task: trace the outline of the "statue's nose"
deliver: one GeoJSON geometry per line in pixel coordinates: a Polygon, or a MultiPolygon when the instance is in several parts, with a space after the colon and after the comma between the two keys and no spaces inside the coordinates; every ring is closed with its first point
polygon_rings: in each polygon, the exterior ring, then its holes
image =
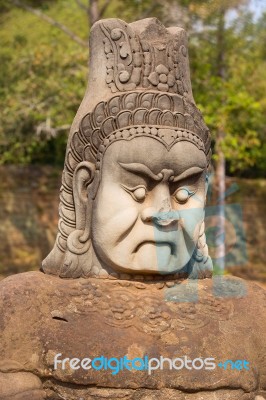
{"type": "Polygon", "coordinates": [[[143,222],[152,222],[159,226],[164,227],[168,227],[172,225],[176,224],[179,219],[178,211],[173,210],[171,205],[171,201],[169,191],[169,189],[163,190],[157,193],[154,199],[152,206],[143,209],[141,214],[141,218],[143,222]]]}

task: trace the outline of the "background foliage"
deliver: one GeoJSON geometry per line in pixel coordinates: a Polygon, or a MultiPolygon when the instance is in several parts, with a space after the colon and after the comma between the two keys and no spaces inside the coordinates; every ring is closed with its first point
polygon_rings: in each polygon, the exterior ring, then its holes
{"type": "Polygon", "coordinates": [[[213,133],[214,143],[220,132],[224,132],[221,148],[227,161],[227,173],[247,177],[264,177],[266,164],[265,123],[266,99],[266,14],[261,14],[255,18],[249,1],[207,0],[166,0],[111,0],[107,1],[93,0],[89,2],[85,0],[0,0],[0,34],[1,38],[0,59],[0,104],[2,112],[0,118],[0,164],[39,164],[62,165],[68,129],[80,103],[86,87],[88,51],[87,43],[89,30],[93,18],[102,17],[118,17],[129,22],[143,17],[158,16],[167,26],[174,25],[184,26],[188,31],[190,39],[190,52],[192,83],[195,99],[213,133]],[[31,11],[37,10],[57,23],[53,25],[31,11]],[[83,43],[79,43],[63,30],[64,26],[83,43]]]}

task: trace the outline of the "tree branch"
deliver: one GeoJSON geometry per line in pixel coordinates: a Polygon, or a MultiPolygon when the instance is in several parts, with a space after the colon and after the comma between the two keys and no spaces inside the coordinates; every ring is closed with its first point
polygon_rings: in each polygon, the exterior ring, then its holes
{"type": "Polygon", "coordinates": [[[52,122],[50,118],[51,117],[48,117],[45,122],[40,123],[36,128],[36,136],[39,137],[43,136],[47,139],[55,138],[61,130],[62,131],[67,131],[70,129],[71,125],[66,124],[61,126],[59,126],[56,128],[52,127],[52,122]]]}
{"type": "Polygon", "coordinates": [[[104,14],[107,8],[111,2],[111,0],[106,0],[102,7],[101,8],[99,12],[99,16],[101,19],[104,14]]]}
{"type": "Polygon", "coordinates": [[[81,0],[75,0],[77,4],[79,7],[87,12],[88,12],[88,8],[84,3],[83,4],[81,0]]]}
{"type": "Polygon", "coordinates": [[[48,16],[41,11],[34,8],[30,6],[26,5],[19,0],[8,0],[9,2],[17,7],[21,8],[32,13],[53,26],[57,27],[72,39],[80,45],[84,47],[88,48],[88,43],[84,40],[82,39],[73,32],[67,27],[59,22],[48,16]]]}

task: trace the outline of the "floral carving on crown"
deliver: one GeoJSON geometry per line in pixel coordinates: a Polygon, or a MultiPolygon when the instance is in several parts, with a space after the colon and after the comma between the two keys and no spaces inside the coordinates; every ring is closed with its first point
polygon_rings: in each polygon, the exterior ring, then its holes
{"type": "Polygon", "coordinates": [[[170,88],[174,86],[176,79],[175,81],[175,76],[173,71],[168,71],[170,70],[163,65],[161,64],[156,67],[154,72],[153,72],[149,75],[148,79],[153,86],[157,87],[158,90],[168,92],[170,88]]]}

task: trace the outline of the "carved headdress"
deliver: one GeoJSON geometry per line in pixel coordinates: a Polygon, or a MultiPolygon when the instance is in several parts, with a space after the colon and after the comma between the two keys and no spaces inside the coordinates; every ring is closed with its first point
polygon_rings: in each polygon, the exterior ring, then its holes
{"type": "MultiPolygon", "coordinates": [[[[59,214],[59,230],[54,248],[43,263],[43,271],[67,277],[76,277],[89,274],[91,266],[81,261],[80,256],[89,252],[90,240],[84,238],[85,226],[78,226],[73,190],[73,177],[76,167],[85,160],[95,164],[95,178],[99,184],[102,157],[107,147],[116,140],[129,140],[138,136],[154,136],[166,146],[170,146],[179,141],[190,141],[205,153],[209,166],[211,155],[211,141],[210,134],[194,101],[191,87],[186,32],[180,28],[166,28],[154,17],[129,24],[117,19],[110,19],[99,21],[92,27],[90,39],[90,70],[88,88],[71,128],[67,148],[61,188],[59,214]]],[[[95,197],[96,191],[91,197],[95,197]]]]}

